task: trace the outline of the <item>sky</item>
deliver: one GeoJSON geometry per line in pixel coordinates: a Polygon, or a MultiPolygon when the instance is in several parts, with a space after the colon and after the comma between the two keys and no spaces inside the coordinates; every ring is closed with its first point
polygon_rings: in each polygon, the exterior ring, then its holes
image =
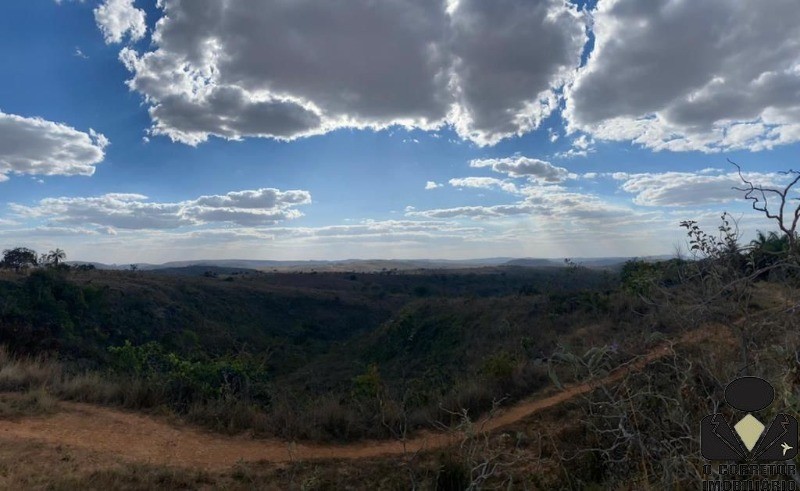
{"type": "Polygon", "coordinates": [[[461,259],[491,257],[589,257],[673,254],[687,246],[681,220],[695,220],[712,233],[725,210],[737,218],[744,242],[758,231],[776,228],[732,188],[740,183],[733,160],[749,180],[767,186],[784,185],[800,149],[800,4],[795,0],[720,0],[600,0],[596,1],[508,0],[6,0],[0,8],[0,248],[65,249],[69,259],[122,264],[200,259],[461,259]]]}

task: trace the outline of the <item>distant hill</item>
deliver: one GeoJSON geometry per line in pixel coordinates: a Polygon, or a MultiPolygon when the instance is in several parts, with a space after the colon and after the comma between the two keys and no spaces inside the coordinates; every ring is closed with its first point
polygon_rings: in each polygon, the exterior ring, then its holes
{"type": "Polygon", "coordinates": [[[556,260],[545,259],[527,258],[522,258],[520,259],[514,259],[507,262],[503,265],[511,266],[530,267],[543,267],[562,266],[564,262],[560,262],[556,260]]]}
{"type": "MultiPolygon", "coordinates": [[[[329,272],[368,272],[386,270],[394,270],[403,271],[421,269],[456,269],[472,267],[493,266],[501,265],[514,258],[503,257],[466,260],[393,260],[389,259],[365,260],[357,259],[330,261],[321,260],[289,261],[234,259],[208,260],[174,261],[161,264],[135,263],[137,269],[147,271],[151,270],[172,269],[192,267],[209,267],[288,272],[308,271],[329,272]]],[[[75,265],[82,264],[92,264],[98,269],[129,270],[132,264],[105,264],[101,263],[73,261],[68,263],[75,265]]]]}
{"type": "MultiPolygon", "coordinates": [[[[237,270],[248,270],[290,272],[353,272],[406,271],[436,269],[460,269],[480,267],[508,266],[523,267],[545,267],[564,266],[564,259],[495,257],[463,260],[423,259],[368,259],[287,261],[235,259],[222,259],[174,261],[161,264],[135,263],[136,268],[144,271],[191,268],[183,274],[196,274],[198,268],[223,268],[231,271],[215,271],[221,274],[230,274],[237,270]]],[[[620,265],[633,257],[607,257],[605,258],[570,258],[574,263],[591,268],[612,268],[620,265]]],[[[92,262],[71,261],[72,265],[85,264],[92,264],[98,269],[125,270],[130,269],[131,264],[107,264],[92,262]]],[[[639,257],[640,259],[653,261],[671,258],[671,255],[639,257]]]]}
{"type": "Polygon", "coordinates": [[[170,267],[150,269],[144,269],[149,273],[160,275],[191,276],[207,276],[211,277],[226,276],[249,274],[263,274],[263,272],[254,269],[219,266],[203,265],[192,265],[188,266],[170,267]]]}

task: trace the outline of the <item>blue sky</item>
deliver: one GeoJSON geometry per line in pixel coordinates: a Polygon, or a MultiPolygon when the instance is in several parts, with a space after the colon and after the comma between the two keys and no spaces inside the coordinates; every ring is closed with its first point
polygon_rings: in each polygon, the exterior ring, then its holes
{"type": "Polygon", "coordinates": [[[669,0],[602,0],[586,4],[547,0],[499,0],[273,1],[161,0],[17,0],[0,3],[0,175],[0,239],[5,247],[64,248],[72,259],[124,263],[209,258],[298,259],[392,258],[569,257],[668,254],[686,245],[678,221],[695,218],[711,230],[726,209],[739,218],[744,239],[773,225],[753,212],[732,187],[738,179],[726,159],[736,160],[757,183],[779,185],[796,160],[800,131],[800,7],[792,0],[769,0],[770,8],[748,9],[746,2],[669,0]]]}

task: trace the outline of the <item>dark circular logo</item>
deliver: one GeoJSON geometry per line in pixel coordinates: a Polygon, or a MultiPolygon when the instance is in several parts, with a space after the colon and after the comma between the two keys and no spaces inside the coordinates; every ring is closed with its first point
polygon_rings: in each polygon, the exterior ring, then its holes
{"type": "Polygon", "coordinates": [[[774,389],[767,381],[757,377],[741,377],[730,382],[725,389],[725,399],[728,404],[734,408],[744,412],[753,412],[758,411],[767,407],[771,404],[774,398],[774,389]]]}

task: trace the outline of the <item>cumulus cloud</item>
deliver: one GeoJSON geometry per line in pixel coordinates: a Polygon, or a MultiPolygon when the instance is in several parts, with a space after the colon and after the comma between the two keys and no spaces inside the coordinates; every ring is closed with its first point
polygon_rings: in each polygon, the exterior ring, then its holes
{"type": "Polygon", "coordinates": [[[451,16],[452,34],[450,44],[454,57],[453,83],[458,103],[454,107],[454,124],[460,135],[467,137],[482,145],[493,144],[511,135],[520,135],[535,129],[559,105],[555,90],[570,81],[586,40],[584,22],[579,13],[568,6],[567,2],[502,0],[487,2],[483,0],[459,0],[451,16]]]}
{"type": "Polygon", "coordinates": [[[595,152],[595,140],[585,135],[582,135],[572,141],[572,147],[566,151],[557,153],[555,157],[562,158],[585,157],[590,153],[595,152]]]}
{"type": "Polygon", "coordinates": [[[454,187],[464,188],[497,189],[510,193],[517,193],[518,189],[514,183],[505,181],[499,179],[487,177],[466,177],[462,178],[454,178],[449,180],[449,184],[454,187]]]}
{"type": "Polygon", "coordinates": [[[287,206],[304,204],[308,204],[312,201],[310,195],[307,191],[297,190],[293,190],[282,192],[272,188],[261,188],[263,189],[230,192],[225,195],[221,195],[203,196],[193,201],[193,205],[214,208],[270,209],[287,206]]]}
{"type": "Polygon", "coordinates": [[[481,167],[490,167],[493,171],[506,174],[512,177],[526,177],[533,180],[545,183],[559,183],[571,177],[571,175],[568,170],[562,167],[557,167],[546,161],[522,156],[515,156],[515,157],[495,159],[475,159],[470,162],[470,167],[480,168],[481,167]]]}
{"type": "Polygon", "coordinates": [[[106,44],[117,43],[121,43],[127,35],[131,41],[137,41],[143,38],[147,32],[144,10],[134,7],[134,0],[104,0],[104,2],[94,9],[94,15],[97,25],[103,33],[106,44]]]}
{"type": "Polygon", "coordinates": [[[88,133],[79,131],[67,125],[44,120],[40,118],[29,118],[0,112],[0,181],[8,180],[8,174],[87,176],[94,174],[96,165],[104,159],[104,148],[110,143],[104,136],[90,129],[88,133]]]}
{"type": "Polygon", "coordinates": [[[600,139],[631,141],[653,149],[678,151],[697,150],[707,152],[740,149],[758,150],[800,140],[800,52],[797,48],[800,37],[800,10],[794,0],[770,0],[757,8],[746,2],[715,0],[701,2],[662,0],[643,2],[636,0],[606,0],[599,3],[594,15],[595,46],[587,65],[581,69],[573,85],[566,90],[565,118],[570,130],[582,130],[600,139]]]}
{"type": "Polygon", "coordinates": [[[406,216],[417,217],[443,219],[452,218],[480,218],[503,217],[517,215],[530,214],[534,211],[534,207],[529,204],[521,202],[516,204],[506,205],[480,206],[465,206],[406,212],[406,216]]]}
{"type": "MultiPolygon", "coordinates": [[[[501,0],[495,1],[395,0],[383,2],[364,0],[234,2],[161,0],[159,5],[163,12],[152,36],[153,48],[141,54],[127,48],[119,55],[133,75],[128,86],[143,95],[150,108],[154,134],[165,134],[174,140],[195,145],[213,135],[224,138],[263,137],[290,139],[345,127],[381,129],[391,125],[432,129],[451,123],[461,136],[484,146],[535,129],[558,105],[557,91],[571,79],[585,42],[585,20],[574,6],[559,0],[501,0]]],[[[144,33],[124,24],[133,37],[144,33]]],[[[118,41],[120,29],[114,29],[109,40],[118,41]]],[[[113,1],[133,8],[130,1],[113,1]]]]}
{"type": "Polygon", "coordinates": [[[435,182],[436,181],[427,181],[425,186],[425,190],[431,190],[443,187],[443,184],[435,182]]]}
{"type": "MultiPolygon", "coordinates": [[[[622,181],[621,189],[635,195],[632,202],[641,206],[671,206],[680,207],[730,202],[742,198],[742,193],[732,189],[736,187],[742,187],[742,182],[737,173],[711,173],[707,170],[695,173],[687,172],[641,173],[637,174],[613,173],[612,178],[622,181]]],[[[748,173],[744,176],[752,182],[771,187],[786,179],[786,177],[778,174],[748,173]]]]}
{"type": "Polygon", "coordinates": [[[302,216],[297,206],[311,203],[311,195],[306,191],[297,190],[283,191],[271,188],[233,192],[223,195],[202,196],[193,200],[171,203],[149,202],[146,196],[137,194],[111,193],[95,197],[64,197],[43,199],[34,207],[11,204],[12,211],[21,217],[44,219],[53,226],[74,225],[94,225],[105,233],[115,234],[116,229],[141,230],[175,229],[182,227],[226,222],[244,226],[258,226],[271,225],[302,216]]]}

